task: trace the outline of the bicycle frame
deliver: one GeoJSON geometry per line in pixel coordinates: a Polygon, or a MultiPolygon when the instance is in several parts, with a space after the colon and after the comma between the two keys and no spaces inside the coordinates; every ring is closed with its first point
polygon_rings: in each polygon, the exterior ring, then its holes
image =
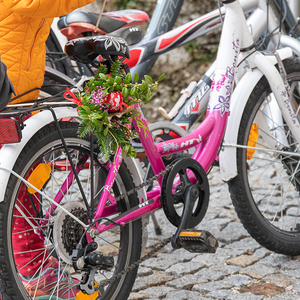
{"type": "MultiPolygon", "coordinates": [[[[211,85],[211,79],[214,73],[215,65],[213,63],[191,93],[190,96],[185,99],[179,100],[167,115],[166,111],[162,108],[159,109],[170,121],[188,131],[199,118],[206,108],[209,98],[209,92],[211,85]]],[[[250,4],[255,4],[257,8],[247,20],[247,23],[252,32],[251,31],[252,36],[255,41],[262,35],[266,27],[267,19],[267,8],[264,1],[255,1],[250,4]]],[[[292,15],[288,5],[286,5],[286,12],[287,10],[286,18],[283,22],[284,26],[287,30],[287,35],[281,35],[280,43],[282,47],[291,47],[293,51],[296,55],[300,56],[300,43],[296,38],[300,37],[300,33],[296,26],[291,35],[291,32],[296,23],[296,22],[292,15]]],[[[269,23],[268,32],[272,32],[278,23],[272,12],[269,15],[269,23]]],[[[278,37],[273,36],[271,42],[268,47],[270,49],[275,48],[278,44],[278,37]]],[[[247,2],[241,1],[241,5],[246,12],[247,2]]],[[[273,0],[277,4],[274,8],[274,12],[278,11],[278,2],[282,0],[273,0]]],[[[293,0],[292,0],[288,2],[298,2],[293,0]]]]}
{"type": "MultiPolygon", "coordinates": [[[[292,109],[289,103],[287,91],[280,75],[272,63],[271,63],[260,53],[254,51],[253,47],[254,43],[247,26],[242,9],[238,1],[227,3],[223,1],[226,11],[223,31],[217,58],[216,69],[212,85],[210,100],[206,118],[195,131],[184,137],[156,144],[153,143],[153,138],[134,124],[147,155],[155,175],[166,169],[160,156],[172,154],[178,152],[197,146],[196,150],[192,157],[201,164],[205,171],[209,169],[215,159],[223,138],[226,126],[227,119],[230,113],[230,100],[232,92],[235,74],[239,59],[239,52],[242,51],[241,59],[246,58],[251,67],[257,66],[263,73],[267,77],[282,113],[297,141],[300,141],[300,124],[293,114],[292,109]]],[[[152,191],[147,193],[147,201],[125,213],[115,218],[114,221],[123,224],[138,218],[160,207],[160,186],[163,178],[158,179],[159,184],[152,191]]],[[[96,210],[95,219],[99,218],[103,214],[105,202],[114,181],[110,181],[120,163],[120,153],[118,153],[114,161],[114,166],[109,174],[109,180],[105,186],[106,193],[102,194],[100,201],[103,204],[96,210]]],[[[110,223],[106,223],[96,226],[97,231],[102,232],[116,226],[110,223]]],[[[141,113],[141,118],[147,127],[147,123],[141,113]]]]}

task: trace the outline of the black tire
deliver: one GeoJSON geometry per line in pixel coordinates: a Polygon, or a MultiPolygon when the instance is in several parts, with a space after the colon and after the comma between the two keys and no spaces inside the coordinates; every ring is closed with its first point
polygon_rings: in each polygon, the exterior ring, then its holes
{"type": "MultiPolygon", "coordinates": [[[[15,244],[12,237],[13,227],[16,223],[16,203],[22,208],[21,189],[24,185],[15,176],[11,176],[6,191],[4,201],[0,203],[0,290],[3,299],[31,299],[23,286],[16,264],[14,250],[15,244]]],[[[65,158],[61,142],[54,124],[49,124],[37,132],[25,146],[14,166],[14,171],[26,178],[30,170],[32,171],[41,161],[51,165],[51,173],[50,177],[43,187],[42,191],[53,199],[57,192],[62,189],[62,184],[70,173],[65,158]]],[[[108,278],[122,270],[140,258],[142,241],[142,223],[140,219],[121,228],[114,228],[99,235],[95,240],[98,244],[98,250],[104,254],[114,257],[115,267],[109,272],[103,271],[108,278]]],[[[89,178],[90,174],[89,155],[89,141],[77,137],[78,123],[62,122],[60,124],[67,144],[73,160],[82,164],[83,168],[78,175],[82,183],[84,191],[88,191],[90,187],[89,178]]],[[[51,222],[43,232],[44,237],[48,238],[50,242],[49,251],[54,251],[50,255],[58,258],[60,265],[64,267],[71,264],[71,256],[68,252],[73,251],[67,243],[60,247],[56,246],[74,227],[68,228],[67,215],[56,210],[51,216],[51,222]]],[[[103,299],[109,299],[122,300],[127,299],[134,283],[137,272],[137,267],[106,287],[103,299]]],[[[71,186],[60,203],[73,213],[75,209],[81,209],[81,213],[77,215],[80,219],[85,214],[87,219],[86,207],[83,203],[77,184],[74,180],[71,186]]],[[[135,187],[126,165],[122,163],[114,185],[111,191],[117,196],[135,187]]],[[[96,160],[95,171],[96,195],[101,193],[108,170],[96,160]]],[[[138,204],[137,193],[118,201],[118,211],[123,212],[138,204]]],[[[43,203],[43,217],[49,204],[45,198],[40,196],[35,198],[39,194],[33,194],[34,200],[43,203]]],[[[106,279],[101,274],[96,277],[98,283],[106,279]]],[[[29,219],[35,223],[36,216],[31,214],[29,219]]],[[[75,238],[81,236],[79,227],[75,238]]],[[[28,220],[21,215],[20,219],[28,220]]],[[[37,211],[41,208],[36,205],[37,211]]],[[[68,241],[74,241],[74,237],[68,241]]]]}
{"type": "MultiPolygon", "coordinates": [[[[299,152],[299,147],[284,120],[280,123],[278,119],[272,118],[273,114],[266,113],[271,104],[271,91],[267,81],[264,76],[256,86],[251,95],[245,108],[241,121],[238,136],[238,145],[247,145],[251,126],[257,122],[259,130],[259,135],[256,146],[252,144],[256,149],[252,158],[247,160],[247,149],[237,148],[237,176],[229,182],[229,191],[238,216],[246,229],[253,238],[264,247],[275,252],[288,255],[300,255],[300,233],[299,186],[300,178],[299,157],[286,155],[284,151],[299,152]],[[259,147],[282,150],[282,153],[258,151],[259,147]],[[285,133],[286,139],[276,140],[280,133],[285,133]],[[276,148],[271,145],[270,141],[275,141],[276,148]],[[263,128],[263,123],[268,126],[263,128]]],[[[287,72],[287,77],[292,89],[292,95],[291,102],[294,107],[298,107],[300,93],[299,89],[300,77],[300,62],[298,58],[292,58],[283,62],[287,72]]]]}

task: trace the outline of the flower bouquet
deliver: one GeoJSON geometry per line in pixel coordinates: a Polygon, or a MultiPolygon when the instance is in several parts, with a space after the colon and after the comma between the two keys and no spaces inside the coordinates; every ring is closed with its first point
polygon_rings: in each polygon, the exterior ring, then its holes
{"type": "Polygon", "coordinates": [[[100,65],[96,74],[86,85],[84,91],[77,96],[78,100],[78,112],[81,122],[78,132],[80,138],[82,138],[89,134],[94,134],[97,138],[100,148],[105,159],[109,159],[109,156],[116,153],[119,146],[128,157],[136,157],[136,152],[131,143],[131,139],[137,135],[131,124],[132,119],[136,120],[138,127],[146,128],[139,116],[140,112],[134,108],[134,104],[140,103],[143,98],[146,105],[151,99],[153,90],[157,89],[158,82],[164,78],[164,73],[155,83],[151,77],[146,75],[144,80],[138,84],[139,77],[137,73],[134,76],[134,83],[132,83],[132,77],[130,73],[126,74],[123,68],[123,63],[117,60],[111,66],[110,72],[104,63],[100,65]]]}

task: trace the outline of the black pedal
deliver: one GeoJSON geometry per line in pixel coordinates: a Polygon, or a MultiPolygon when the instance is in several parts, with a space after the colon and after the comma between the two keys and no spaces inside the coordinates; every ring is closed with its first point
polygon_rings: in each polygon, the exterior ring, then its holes
{"type": "Polygon", "coordinates": [[[183,230],[180,234],[177,239],[177,244],[179,245],[190,252],[197,253],[215,253],[218,246],[218,242],[214,236],[210,233],[207,231],[183,230]]]}

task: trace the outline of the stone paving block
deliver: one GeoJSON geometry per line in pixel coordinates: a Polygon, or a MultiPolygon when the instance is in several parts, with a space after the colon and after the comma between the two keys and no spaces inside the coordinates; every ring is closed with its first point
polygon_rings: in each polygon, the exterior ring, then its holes
{"type": "Polygon", "coordinates": [[[169,276],[163,273],[155,272],[155,273],[149,276],[145,277],[141,277],[137,278],[134,284],[133,289],[134,292],[148,288],[153,286],[157,286],[164,285],[166,282],[171,281],[175,278],[171,276],[169,276]]]}
{"type": "Polygon", "coordinates": [[[196,292],[180,290],[181,291],[172,291],[168,293],[164,299],[175,300],[173,299],[180,300],[185,300],[196,299],[200,299],[200,294],[196,292]]]}
{"type": "Polygon", "coordinates": [[[269,300],[298,300],[299,298],[300,297],[296,295],[282,294],[283,295],[279,295],[269,298],[267,299],[269,300]]]}
{"type": "Polygon", "coordinates": [[[148,276],[152,274],[153,274],[153,270],[150,268],[140,266],[138,270],[138,276],[142,277],[143,276],[148,276]]]}
{"type": "Polygon", "coordinates": [[[238,221],[238,219],[237,215],[232,206],[232,204],[229,206],[223,207],[223,209],[219,214],[218,216],[221,218],[231,218],[235,220],[236,221],[238,221]]]}
{"type": "Polygon", "coordinates": [[[246,270],[252,271],[264,277],[270,274],[274,274],[279,273],[279,270],[277,268],[273,268],[260,263],[257,263],[253,265],[247,267],[246,270]]]}
{"type": "Polygon", "coordinates": [[[198,272],[193,275],[196,277],[201,277],[207,279],[207,281],[215,281],[223,279],[227,274],[219,271],[213,270],[207,268],[203,268],[205,269],[202,269],[198,272]]]}
{"type": "Polygon", "coordinates": [[[287,261],[283,263],[282,262],[281,268],[284,269],[300,269],[300,261],[296,260],[289,260],[291,261],[287,261]]]}
{"type": "Polygon", "coordinates": [[[232,287],[242,287],[242,286],[250,284],[253,280],[249,276],[243,275],[232,275],[220,281],[223,283],[228,285],[232,287]]]}
{"type": "Polygon", "coordinates": [[[227,224],[235,220],[231,218],[218,218],[211,220],[205,224],[201,224],[201,229],[205,229],[214,234],[214,230],[221,230],[227,226],[227,224]]]}
{"type": "Polygon", "coordinates": [[[249,236],[248,232],[246,231],[241,223],[235,222],[231,222],[218,234],[219,240],[223,241],[228,244],[234,241],[236,241],[249,236]]]}
{"type": "Polygon", "coordinates": [[[271,274],[267,276],[264,277],[264,281],[267,282],[269,282],[275,284],[279,286],[286,287],[291,285],[295,283],[296,281],[296,279],[292,277],[286,275],[280,274],[276,273],[278,274],[271,274]]]}
{"type": "Polygon", "coordinates": [[[242,294],[232,294],[227,297],[226,300],[261,300],[265,297],[261,295],[255,295],[251,293],[244,293],[242,294]]]}
{"type": "Polygon", "coordinates": [[[167,286],[175,288],[181,287],[180,288],[189,290],[190,289],[196,284],[204,283],[208,282],[208,279],[203,276],[204,277],[193,275],[186,275],[168,282],[167,281],[166,286],[167,286]]]}
{"type": "Polygon", "coordinates": [[[264,248],[259,248],[261,249],[257,249],[253,254],[253,256],[257,257],[261,259],[262,258],[264,258],[271,253],[271,252],[264,248]]]}
{"type": "Polygon", "coordinates": [[[232,287],[224,282],[216,281],[218,282],[210,282],[201,284],[197,284],[193,286],[192,291],[196,291],[202,294],[206,294],[212,292],[216,290],[228,289],[232,287]]]}
{"type": "Polygon", "coordinates": [[[229,258],[238,256],[244,254],[248,253],[244,250],[242,249],[238,249],[230,248],[232,249],[225,248],[225,244],[222,248],[217,249],[217,254],[220,255],[222,254],[225,255],[229,256],[229,258]]]}
{"type": "Polygon", "coordinates": [[[242,255],[237,257],[236,257],[226,260],[225,263],[229,265],[236,265],[241,267],[244,268],[255,263],[255,262],[259,261],[259,258],[249,255],[242,255]]]}
{"type": "Polygon", "coordinates": [[[222,290],[213,291],[207,294],[207,295],[205,296],[210,297],[214,299],[226,299],[227,297],[231,292],[231,290],[221,289],[222,290]]]}
{"type": "Polygon", "coordinates": [[[214,220],[217,216],[218,218],[218,214],[214,212],[209,212],[209,213],[207,212],[200,224],[200,225],[197,226],[200,228],[202,227],[200,226],[204,223],[208,223],[209,221],[214,220]]]}
{"type": "Polygon", "coordinates": [[[282,274],[290,277],[300,278],[300,269],[296,269],[298,270],[286,270],[282,271],[282,274]]]}
{"type": "Polygon", "coordinates": [[[226,275],[232,275],[238,273],[241,269],[241,267],[232,265],[221,264],[217,264],[212,266],[211,265],[210,270],[220,271],[226,275]]]}
{"type": "Polygon", "coordinates": [[[133,293],[135,292],[131,293],[128,299],[129,300],[138,300],[149,299],[148,296],[148,295],[137,293],[133,293]]]}
{"type": "Polygon", "coordinates": [[[173,288],[164,286],[155,286],[157,287],[152,287],[148,288],[145,290],[138,292],[141,294],[143,294],[148,295],[149,298],[150,299],[161,299],[165,297],[170,291],[174,290],[173,288]],[[149,297],[149,294],[150,295],[152,296],[149,297]]]}
{"type": "Polygon", "coordinates": [[[290,261],[290,257],[288,256],[275,253],[271,253],[270,255],[260,260],[260,264],[261,263],[268,266],[273,267],[281,267],[282,264],[288,261],[290,261]]]}
{"type": "Polygon", "coordinates": [[[245,252],[249,251],[253,252],[261,247],[253,238],[249,237],[250,238],[245,238],[241,240],[230,244],[225,246],[225,248],[233,249],[237,249],[244,250],[245,252]]]}
{"type": "Polygon", "coordinates": [[[159,253],[157,256],[157,258],[162,259],[169,259],[173,260],[177,262],[187,262],[191,260],[199,254],[197,253],[192,253],[182,248],[180,249],[175,250],[171,253],[159,253]]]}
{"type": "Polygon", "coordinates": [[[168,258],[163,259],[155,258],[149,258],[141,264],[144,267],[151,268],[151,269],[164,271],[179,261],[176,261],[176,260],[168,258]]]}
{"type": "Polygon", "coordinates": [[[173,265],[165,271],[167,275],[171,275],[177,277],[182,276],[188,274],[193,274],[200,270],[201,268],[205,267],[205,264],[200,262],[195,263],[194,261],[189,261],[191,262],[182,263],[173,265]]]}
{"type": "Polygon", "coordinates": [[[211,253],[199,255],[192,259],[192,262],[196,264],[201,263],[202,263],[206,266],[209,267],[218,263],[221,263],[230,258],[230,257],[231,256],[220,253],[220,255],[218,249],[216,253],[212,254],[211,253]]]}
{"type": "Polygon", "coordinates": [[[263,277],[263,276],[251,270],[243,269],[242,268],[239,272],[240,275],[245,275],[250,277],[254,279],[262,279],[263,277]]]}
{"type": "Polygon", "coordinates": [[[146,281],[145,282],[145,277],[138,277],[140,278],[136,278],[136,279],[133,286],[132,291],[132,292],[136,292],[147,288],[148,287],[146,281]]]}

